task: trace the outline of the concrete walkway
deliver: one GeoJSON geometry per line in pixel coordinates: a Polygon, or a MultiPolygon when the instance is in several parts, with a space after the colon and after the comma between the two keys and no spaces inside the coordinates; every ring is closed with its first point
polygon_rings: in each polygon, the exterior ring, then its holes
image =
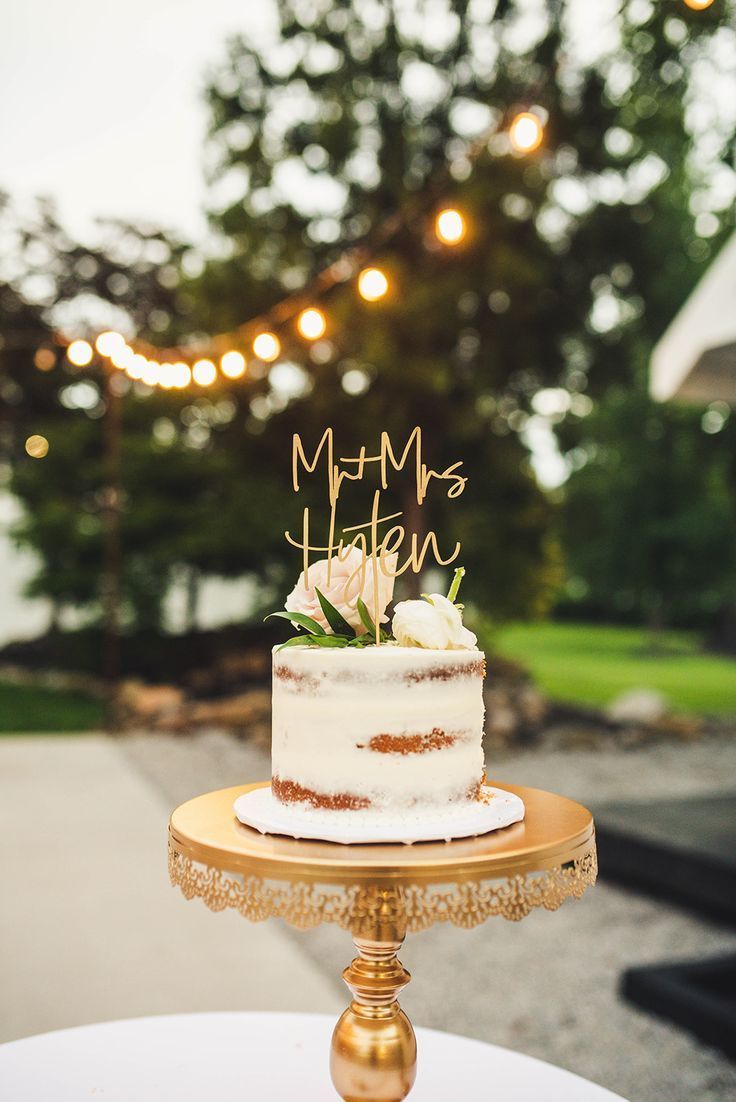
{"type": "Polygon", "coordinates": [[[328,978],[279,923],[250,924],[233,912],[212,915],[200,901],[188,902],[169,885],[166,864],[166,830],[171,801],[145,778],[116,742],[99,736],[72,737],[2,737],[0,745],[0,1041],[48,1030],[114,1018],[186,1011],[267,1009],[340,1012],[346,1003],[332,977],[328,978]]]}
{"type": "MultiPolygon", "coordinates": [[[[521,923],[493,920],[470,931],[439,925],[406,941],[400,957],[414,976],[401,1001],[414,1023],[493,1042],[546,1060],[602,1085],[634,1102],[728,1102],[736,1097],[736,1065],[676,1027],[639,1011],[621,1001],[617,991],[621,974],[627,966],[697,958],[736,950],[735,932],[603,880],[578,903],[568,902],[555,914],[537,910],[521,923]]],[[[732,791],[736,769],[736,737],[691,743],[657,743],[631,750],[613,746],[584,750],[531,749],[487,756],[491,776],[561,792],[595,807],[619,801],[732,791]]],[[[200,791],[262,779],[270,774],[266,751],[214,731],[189,738],[149,735],[124,739],[121,748],[173,805],[200,791]]],[[[286,932],[340,990],[339,972],[351,954],[346,933],[326,924],[304,935],[286,932]]]]}

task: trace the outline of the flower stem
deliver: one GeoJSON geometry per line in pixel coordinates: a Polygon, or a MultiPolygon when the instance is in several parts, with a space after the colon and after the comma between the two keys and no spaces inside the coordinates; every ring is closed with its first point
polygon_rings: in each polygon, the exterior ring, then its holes
{"type": "Polygon", "coordinates": [[[455,570],[454,575],[447,597],[449,601],[454,602],[457,596],[461,581],[465,574],[465,570],[464,567],[460,567],[455,570]]]}

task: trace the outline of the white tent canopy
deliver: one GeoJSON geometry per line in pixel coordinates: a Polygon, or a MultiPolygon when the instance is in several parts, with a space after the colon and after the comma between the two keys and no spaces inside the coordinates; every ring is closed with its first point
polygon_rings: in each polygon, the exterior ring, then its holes
{"type": "Polygon", "coordinates": [[[705,403],[720,399],[736,406],[736,234],[734,234],[705,273],[654,349],[650,366],[650,389],[654,398],[663,401],[672,398],[705,403]]]}

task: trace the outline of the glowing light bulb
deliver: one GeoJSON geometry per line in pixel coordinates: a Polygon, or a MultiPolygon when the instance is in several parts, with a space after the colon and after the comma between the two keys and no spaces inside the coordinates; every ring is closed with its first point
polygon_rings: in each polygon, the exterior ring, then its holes
{"type": "Polygon", "coordinates": [[[204,387],[209,386],[215,381],[217,373],[216,368],[213,362],[207,359],[200,359],[193,365],[192,372],[192,376],[196,384],[204,387]]]}
{"type": "Polygon", "coordinates": [[[48,440],[43,435],[35,434],[28,437],[25,442],[25,451],[30,457],[38,459],[44,458],[48,454],[49,448],[48,440]]]}
{"type": "Polygon", "coordinates": [[[114,366],[120,369],[124,369],[127,371],[135,359],[136,353],[127,344],[123,344],[122,346],[113,350],[109,357],[114,366]]]}
{"type": "Polygon", "coordinates": [[[113,331],[106,331],[98,335],[95,343],[95,347],[100,354],[107,357],[111,357],[114,352],[125,347],[125,340],[121,334],[113,331]]]}
{"type": "Polygon", "coordinates": [[[134,354],[126,358],[124,369],[129,378],[136,380],[141,380],[149,361],[141,354],[134,354]]]}
{"type": "Polygon", "coordinates": [[[142,371],[141,378],[142,382],[149,386],[154,387],[158,384],[160,379],[161,365],[157,362],[153,360],[148,360],[142,371]]]}
{"type": "Polygon", "coordinates": [[[358,290],[360,295],[365,301],[372,302],[377,301],[384,297],[388,290],[388,281],[383,271],[374,267],[362,269],[358,277],[358,290]]]}
{"type": "Polygon", "coordinates": [[[513,119],[509,129],[509,139],[515,151],[522,153],[532,152],[538,148],[542,141],[544,130],[542,122],[538,115],[532,112],[521,112],[513,119]]]}
{"type": "Polygon", "coordinates": [[[238,351],[232,350],[225,353],[221,358],[220,365],[223,375],[231,379],[236,379],[243,376],[246,370],[246,362],[244,356],[238,351]]]}
{"type": "Polygon", "coordinates": [[[272,332],[266,331],[258,334],[253,341],[253,350],[255,355],[264,362],[272,362],[277,359],[281,350],[281,344],[278,337],[272,332]]]}
{"type": "Polygon", "coordinates": [[[684,0],[686,5],[693,10],[698,11],[704,10],[711,6],[714,0],[684,0]]]}
{"type": "Polygon", "coordinates": [[[181,361],[173,364],[172,377],[172,384],[175,389],[184,389],[192,382],[192,371],[186,363],[181,361]]]}
{"type": "Polygon", "coordinates": [[[322,337],[326,330],[326,319],[324,313],[320,310],[316,308],[308,308],[300,312],[297,319],[297,328],[302,337],[308,340],[316,340],[322,337]]]}
{"type": "Polygon", "coordinates": [[[458,210],[449,208],[441,210],[435,219],[435,232],[437,237],[444,245],[455,245],[460,243],[466,235],[466,225],[464,217],[458,210]]]}
{"type": "Polygon", "coordinates": [[[74,365],[80,367],[88,365],[92,361],[93,355],[93,350],[91,345],[85,340],[74,340],[69,345],[67,349],[67,359],[74,365]]]}
{"type": "Polygon", "coordinates": [[[175,364],[166,362],[160,365],[158,376],[158,385],[164,389],[170,389],[174,387],[177,374],[175,364]]]}

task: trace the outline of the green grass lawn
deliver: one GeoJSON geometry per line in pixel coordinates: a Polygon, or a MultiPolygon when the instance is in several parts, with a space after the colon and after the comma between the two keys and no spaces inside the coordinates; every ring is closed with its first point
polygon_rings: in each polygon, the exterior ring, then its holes
{"type": "Polygon", "coordinates": [[[59,732],[78,732],[102,727],[104,717],[103,704],[100,700],[82,693],[35,687],[0,681],[0,733],[59,732]]]}
{"type": "Polygon", "coordinates": [[[650,653],[650,637],[642,629],[579,624],[547,622],[511,625],[500,630],[493,640],[495,650],[527,667],[541,688],[553,699],[597,706],[605,705],[621,692],[633,688],[651,688],[663,693],[675,710],[715,714],[736,714],[736,660],[702,653],[697,634],[684,632],[664,633],[662,653],[650,653]]]}

